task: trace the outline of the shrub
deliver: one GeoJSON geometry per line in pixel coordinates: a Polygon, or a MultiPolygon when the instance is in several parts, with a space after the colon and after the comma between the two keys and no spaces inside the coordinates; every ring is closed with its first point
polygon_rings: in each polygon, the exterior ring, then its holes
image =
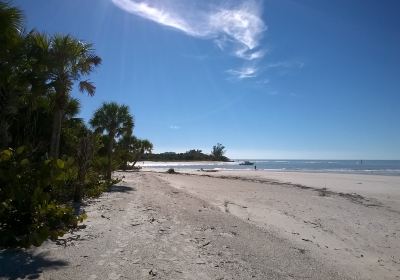
{"type": "MultiPolygon", "coordinates": [[[[105,156],[95,156],[95,157],[93,160],[93,170],[101,174],[102,175],[102,179],[105,179],[107,173],[108,163],[108,158],[105,156]]],[[[119,161],[114,159],[113,161],[112,159],[112,166],[111,164],[112,170],[117,170],[120,163],[119,161]]]]}
{"type": "Polygon", "coordinates": [[[94,198],[98,197],[104,192],[109,190],[111,186],[115,185],[116,184],[122,180],[118,179],[104,180],[99,180],[99,175],[96,171],[90,170],[86,176],[85,185],[85,186],[83,190],[83,197],[86,198],[94,198]]]}
{"type": "Polygon", "coordinates": [[[0,246],[4,247],[17,246],[28,247],[31,245],[39,246],[42,242],[48,238],[54,239],[63,235],[68,228],[76,226],[78,222],[83,220],[84,216],[75,216],[73,208],[66,204],[62,199],[68,196],[64,193],[69,192],[68,187],[72,184],[76,177],[73,166],[73,159],[57,159],[53,160],[39,159],[25,147],[20,147],[15,150],[9,148],[0,152],[0,246]]]}

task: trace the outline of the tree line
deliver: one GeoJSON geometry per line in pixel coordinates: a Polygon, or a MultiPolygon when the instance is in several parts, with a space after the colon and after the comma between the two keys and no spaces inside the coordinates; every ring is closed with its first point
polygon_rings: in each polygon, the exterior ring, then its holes
{"type": "Polygon", "coordinates": [[[95,96],[96,86],[90,81],[89,76],[102,62],[101,58],[96,54],[92,44],[80,40],[70,35],[59,34],[51,35],[34,30],[26,31],[23,12],[7,2],[0,1],[0,246],[22,246],[39,245],[48,238],[57,238],[86,217],[75,208],[83,198],[98,196],[116,182],[111,176],[112,170],[129,168],[128,162],[137,162],[144,153],[151,152],[153,146],[149,141],[136,138],[133,134],[134,118],[127,106],[111,102],[104,103],[95,112],[88,125],[78,117],[81,107],[80,101],[71,95],[74,88],[91,96],[95,96]]]}
{"type": "Polygon", "coordinates": [[[187,151],[184,153],[167,152],[163,153],[150,153],[142,155],[142,160],[157,161],[231,161],[225,155],[224,157],[225,152],[225,148],[222,144],[218,143],[217,145],[213,146],[212,150],[210,154],[205,154],[202,150],[194,149],[187,151]]]}

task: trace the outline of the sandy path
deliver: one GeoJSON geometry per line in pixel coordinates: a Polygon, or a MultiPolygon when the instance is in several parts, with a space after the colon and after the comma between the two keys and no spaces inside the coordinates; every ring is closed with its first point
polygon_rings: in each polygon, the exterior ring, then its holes
{"type": "MultiPolygon", "coordinates": [[[[299,185],[279,183],[274,180],[264,181],[265,174],[261,177],[255,178],[246,173],[242,176],[230,173],[228,180],[225,173],[216,172],[204,174],[207,176],[156,174],[162,179],[169,182],[172,186],[186,191],[209,202],[227,212],[285,238],[325,262],[342,268],[354,277],[359,277],[363,279],[400,279],[400,222],[399,201],[394,200],[389,196],[398,195],[389,192],[387,199],[379,199],[385,197],[385,185],[376,184],[376,188],[382,192],[363,191],[372,197],[360,196],[354,192],[356,187],[348,188],[350,194],[346,193],[339,193],[332,190],[347,190],[342,186],[334,188],[338,180],[350,180],[351,175],[331,174],[335,180],[328,181],[332,188],[324,190],[322,185],[315,185],[311,188],[299,185]],[[213,178],[221,175],[226,178],[213,178]],[[339,179],[334,176],[339,175],[339,179]]],[[[365,175],[360,177],[356,176],[355,182],[367,182],[374,178],[365,175]]],[[[394,178],[386,177],[389,182],[394,178]]],[[[312,175],[310,180],[316,179],[312,175]]],[[[390,190],[393,186],[389,184],[390,190]]]]}
{"type": "Polygon", "coordinates": [[[24,251],[0,251],[0,279],[6,279],[123,279],[347,279],[339,271],[328,262],[324,263],[304,247],[286,240],[274,234],[222,211],[203,200],[171,187],[156,175],[143,173],[127,173],[124,182],[85,208],[90,218],[84,223],[86,227],[74,233],[66,235],[59,243],[48,242],[39,248],[24,251]]]}

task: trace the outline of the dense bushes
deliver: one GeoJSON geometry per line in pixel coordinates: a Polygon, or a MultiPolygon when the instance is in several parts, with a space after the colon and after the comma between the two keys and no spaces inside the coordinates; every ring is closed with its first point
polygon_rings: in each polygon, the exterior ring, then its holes
{"type": "Polygon", "coordinates": [[[6,149],[0,152],[0,245],[3,246],[27,246],[31,244],[38,246],[48,237],[55,238],[63,234],[68,227],[75,226],[84,216],[75,216],[72,208],[66,204],[72,184],[76,179],[76,174],[72,158],[51,160],[40,159],[25,147],[22,146],[15,150],[11,149],[6,149]]]}
{"type": "MultiPolygon", "coordinates": [[[[126,147],[118,144],[123,136],[132,137],[133,117],[124,123],[117,123],[120,134],[102,135],[100,131],[92,131],[78,115],[80,108],[80,101],[71,97],[72,88],[76,88],[93,96],[95,92],[95,86],[86,78],[101,62],[101,58],[95,55],[92,45],[77,39],[72,36],[59,34],[52,36],[34,31],[24,33],[22,12],[6,3],[0,1],[0,165],[0,247],[39,245],[48,238],[56,238],[85,218],[75,208],[83,198],[98,196],[117,181],[110,176],[113,170],[129,159],[125,154],[138,152],[134,146],[126,147]],[[113,147],[118,147],[118,153],[113,147]]],[[[114,130],[101,121],[105,131],[114,130]]],[[[123,107],[129,116],[128,107],[117,103],[117,107],[123,107]]]]}
{"type": "MultiPolygon", "coordinates": [[[[21,146],[16,149],[8,148],[0,151],[0,247],[39,245],[48,238],[54,239],[64,234],[69,228],[74,227],[85,218],[84,214],[75,213],[72,200],[76,198],[77,187],[80,186],[79,199],[87,197],[94,197],[98,196],[112,185],[116,183],[116,179],[106,181],[101,173],[102,168],[98,169],[97,165],[89,163],[84,173],[80,175],[80,169],[82,165],[82,158],[79,162],[72,157],[65,156],[57,159],[48,158],[44,155],[33,151],[25,146],[21,146]]],[[[98,160],[103,158],[97,157],[98,160]]]]}

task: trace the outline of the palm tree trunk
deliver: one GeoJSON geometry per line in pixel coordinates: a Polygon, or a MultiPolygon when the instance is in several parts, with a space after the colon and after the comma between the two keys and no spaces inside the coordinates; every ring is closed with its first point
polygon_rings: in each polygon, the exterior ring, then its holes
{"type": "Polygon", "coordinates": [[[112,166],[112,158],[113,142],[115,135],[114,133],[109,133],[109,141],[107,150],[108,158],[107,170],[106,179],[111,180],[112,166]]]}
{"type": "Polygon", "coordinates": [[[63,110],[59,108],[56,108],[54,113],[53,120],[52,134],[51,138],[50,151],[50,157],[54,158],[58,158],[59,156],[60,139],[61,135],[61,131],[63,114],[63,110]]]}

